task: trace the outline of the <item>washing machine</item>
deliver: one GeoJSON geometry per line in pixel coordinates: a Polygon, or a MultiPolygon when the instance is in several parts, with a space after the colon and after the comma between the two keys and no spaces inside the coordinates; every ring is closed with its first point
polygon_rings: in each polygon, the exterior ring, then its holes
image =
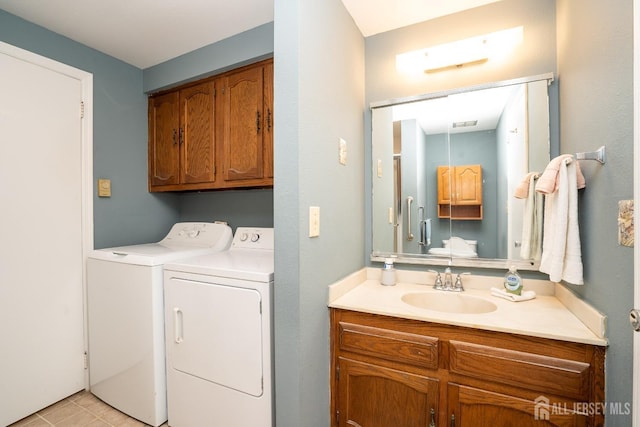
{"type": "Polygon", "coordinates": [[[118,247],[95,250],[90,253],[87,262],[89,373],[90,391],[103,401],[134,418],[152,426],[158,426],[167,420],[165,357],[163,283],[163,265],[169,261],[228,249],[233,238],[232,229],[225,223],[180,222],[174,225],[164,239],[157,243],[118,247]]]}
{"type": "Polygon", "coordinates": [[[273,228],[237,227],[230,250],[167,263],[164,270],[168,413],[169,425],[175,427],[223,426],[228,427],[270,427],[274,426],[273,393],[273,381],[272,303],[274,259],[273,252],[273,228]]]}

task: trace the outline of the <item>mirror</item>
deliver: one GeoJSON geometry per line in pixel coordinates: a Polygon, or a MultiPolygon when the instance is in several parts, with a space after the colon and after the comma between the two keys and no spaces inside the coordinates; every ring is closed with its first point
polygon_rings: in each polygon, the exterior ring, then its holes
{"type": "Polygon", "coordinates": [[[503,268],[513,264],[523,270],[538,270],[538,261],[520,257],[524,209],[524,200],[515,198],[514,191],[529,171],[543,171],[550,159],[549,99],[548,87],[553,78],[552,74],[387,102],[372,104],[372,213],[373,247],[372,260],[379,261],[391,255],[398,257],[396,262],[442,265],[503,268]]]}

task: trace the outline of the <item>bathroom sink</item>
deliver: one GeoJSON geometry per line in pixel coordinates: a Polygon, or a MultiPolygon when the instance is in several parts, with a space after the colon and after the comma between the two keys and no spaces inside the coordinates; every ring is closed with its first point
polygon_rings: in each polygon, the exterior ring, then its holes
{"type": "Polygon", "coordinates": [[[493,312],[498,307],[493,303],[482,298],[455,292],[434,291],[432,292],[420,292],[406,293],[401,298],[403,302],[412,306],[423,309],[451,313],[478,314],[493,312]]]}

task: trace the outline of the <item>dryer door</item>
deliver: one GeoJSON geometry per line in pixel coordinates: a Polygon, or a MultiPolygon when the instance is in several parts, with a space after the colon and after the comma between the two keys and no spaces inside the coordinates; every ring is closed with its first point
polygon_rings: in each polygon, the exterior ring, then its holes
{"type": "Polygon", "coordinates": [[[256,290],[172,277],[165,281],[165,305],[168,359],[169,368],[254,396],[261,396],[263,392],[263,348],[261,298],[260,293],[256,290]]]}

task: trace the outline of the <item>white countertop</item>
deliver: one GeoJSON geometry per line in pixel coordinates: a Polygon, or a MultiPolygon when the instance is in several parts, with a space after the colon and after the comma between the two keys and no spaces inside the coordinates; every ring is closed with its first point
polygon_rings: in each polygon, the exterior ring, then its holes
{"type": "Polygon", "coordinates": [[[527,301],[513,302],[491,295],[490,287],[502,288],[502,278],[476,275],[463,277],[464,294],[489,300],[498,307],[495,311],[478,314],[452,313],[418,308],[401,301],[402,295],[410,292],[433,291],[432,286],[436,275],[432,273],[403,270],[396,270],[397,282],[396,286],[384,286],[379,283],[380,269],[365,268],[331,285],[329,289],[329,307],[424,321],[553,339],[603,346],[608,345],[605,335],[606,316],[596,310],[560,284],[539,280],[524,280],[524,289],[536,291],[536,298],[527,301]]]}

